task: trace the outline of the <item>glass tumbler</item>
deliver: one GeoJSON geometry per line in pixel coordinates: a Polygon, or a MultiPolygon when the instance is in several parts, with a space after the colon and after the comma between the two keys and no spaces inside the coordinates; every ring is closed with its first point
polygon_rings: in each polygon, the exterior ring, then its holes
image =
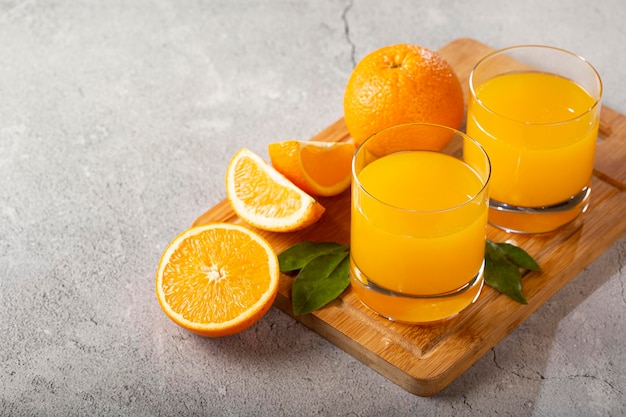
{"type": "Polygon", "coordinates": [[[373,135],[361,144],[354,155],[352,169],[351,232],[351,285],[356,294],[367,307],[392,320],[413,323],[428,323],[446,319],[456,315],[476,300],[483,285],[484,256],[488,210],[488,186],[490,174],[489,158],[479,143],[463,133],[444,126],[422,123],[413,123],[388,128],[373,135]]]}
{"type": "Polygon", "coordinates": [[[588,207],[599,119],[602,84],[599,74],[586,60],[570,52],[553,47],[537,45],[521,45],[493,52],[478,62],[470,74],[469,83],[470,90],[467,117],[467,134],[479,141],[486,150],[492,162],[489,223],[509,232],[536,233],[553,231],[577,219],[588,207]]]}

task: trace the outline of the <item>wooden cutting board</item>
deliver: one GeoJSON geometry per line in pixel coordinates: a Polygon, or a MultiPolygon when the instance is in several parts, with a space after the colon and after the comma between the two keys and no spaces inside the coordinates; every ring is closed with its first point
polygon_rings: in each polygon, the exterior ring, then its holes
{"type": "MultiPolygon", "coordinates": [[[[338,299],[314,313],[294,318],[410,392],[422,396],[432,395],[442,390],[502,339],[626,232],[626,117],[604,106],[601,113],[601,125],[592,188],[591,206],[587,213],[575,223],[557,232],[538,235],[519,235],[509,234],[489,226],[488,238],[497,242],[507,241],[522,247],[538,260],[543,272],[527,273],[522,282],[528,305],[521,305],[486,286],[475,304],[458,316],[445,322],[432,325],[408,325],[389,321],[366,309],[349,289],[338,299]]],[[[328,209],[319,222],[303,231],[282,234],[257,231],[270,241],[277,253],[296,243],[304,240],[349,243],[350,195],[347,191],[338,196],[319,200],[328,209]]],[[[469,74],[475,63],[493,49],[475,40],[463,38],[449,43],[439,51],[455,69],[463,85],[467,86],[469,74]]],[[[241,223],[225,199],[198,218],[193,225],[217,221],[241,223]]],[[[341,118],[311,139],[321,141],[342,141],[350,137],[341,118]]],[[[275,306],[293,317],[290,293],[293,279],[283,274],[275,306]]]]}

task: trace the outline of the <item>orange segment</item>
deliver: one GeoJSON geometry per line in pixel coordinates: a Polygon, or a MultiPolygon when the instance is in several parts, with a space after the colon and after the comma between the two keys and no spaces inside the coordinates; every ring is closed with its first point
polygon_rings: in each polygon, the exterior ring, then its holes
{"type": "Polygon", "coordinates": [[[312,195],[325,196],[331,196],[339,194],[348,188],[351,182],[351,163],[356,147],[353,141],[345,142],[322,142],[290,140],[286,141],[273,143],[268,146],[269,155],[273,166],[281,173],[304,191],[312,195]]]}
{"type": "Polygon", "coordinates": [[[260,157],[244,147],[234,155],[229,164],[226,176],[226,188],[227,196],[236,214],[247,223],[260,229],[279,232],[286,232],[298,230],[315,223],[321,216],[325,210],[315,199],[296,186],[260,157]]]}
{"type": "Polygon", "coordinates": [[[190,331],[204,336],[215,337],[232,335],[248,328],[258,321],[270,308],[278,292],[279,270],[277,256],[268,242],[257,234],[242,226],[224,223],[213,223],[185,230],[170,243],[161,258],[156,277],[156,292],[159,303],[165,314],[177,324],[190,331]]]}

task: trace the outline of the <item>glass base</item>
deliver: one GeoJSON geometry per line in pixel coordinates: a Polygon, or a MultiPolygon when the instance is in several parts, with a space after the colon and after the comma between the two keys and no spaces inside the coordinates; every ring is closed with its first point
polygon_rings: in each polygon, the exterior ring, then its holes
{"type": "Polygon", "coordinates": [[[585,187],[580,193],[564,202],[550,206],[540,207],[520,207],[511,205],[494,200],[490,200],[489,221],[490,224],[507,232],[516,233],[542,233],[554,231],[563,227],[571,223],[587,210],[589,204],[591,191],[591,187],[585,187]]]}
{"type": "Polygon", "coordinates": [[[471,281],[462,287],[448,293],[429,295],[416,295],[394,292],[384,288],[372,282],[356,265],[353,259],[351,259],[351,286],[362,303],[368,308],[390,320],[415,324],[432,323],[452,318],[468,307],[478,298],[484,282],[484,262],[478,272],[471,281]]]}

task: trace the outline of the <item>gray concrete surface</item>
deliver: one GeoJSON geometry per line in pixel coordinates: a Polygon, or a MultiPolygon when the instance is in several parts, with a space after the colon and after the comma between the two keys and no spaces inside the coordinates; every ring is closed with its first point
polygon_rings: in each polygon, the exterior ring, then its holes
{"type": "Polygon", "coordinates": [[[373,49],[392,43],[413,42],[435,49],[458,37],[474,37],[496,48],[523,43],[549,44],[570,49],[588,58],[602,74],[605,86],[604,104],[626,113],[626,4],[621,0],[434,1],[364,0],[178,1],[0,0],[0,347],[0,416],[189,416],[411,416],[620,416],[626,414],[626,238],[622,238],[575,279],[439,395],[428,398],[413,396],[274,308],[253,328],[234,337],[214,340],[194,336],[177,327],[162,314],[154,295],[154,274],[161,253],[169,241],[207,209],[224,198],[223,177],[229,157],[244,145],[265,156],[267,143],[293,138],[307,139],[341,116],[343,88],[356,61],[373,49]]]}

